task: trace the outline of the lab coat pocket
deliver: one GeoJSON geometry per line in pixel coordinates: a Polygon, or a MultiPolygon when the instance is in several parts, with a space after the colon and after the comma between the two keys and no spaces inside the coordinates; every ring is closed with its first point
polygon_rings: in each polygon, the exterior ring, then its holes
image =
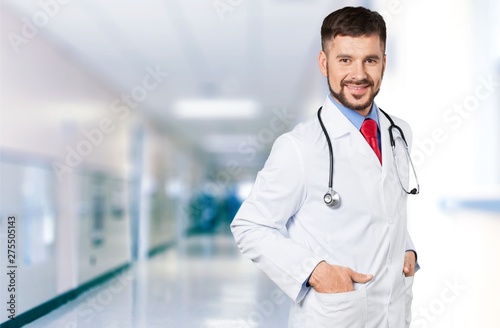
{"type": "Polygon", "coordinates": [[[413,296],[412,288],[414,279],[414,276],[404,277],[405,289],[405,315],[406,327],[410,327],[411,319],[412,318],[411,307],[413,296]]]}
{"type": "Polygon", "coordinates": [[[326,327],[339,327],[362,328],[366,327],[367,315],[367,306],[366,291],[363,289],[350,292],[329,294],[323,293],[318,293],[313,290],[314,297],[308,308],[307,317],[308,327],[315,327],[319,328],[326,327]]]}

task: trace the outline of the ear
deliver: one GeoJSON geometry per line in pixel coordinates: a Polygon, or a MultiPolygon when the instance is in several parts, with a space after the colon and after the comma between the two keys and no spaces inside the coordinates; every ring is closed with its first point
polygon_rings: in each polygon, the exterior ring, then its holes
{"type": "Polygon", "coordinates": [[[383,59],[383,63],[381,77],[383,78],[385,72],[386,66],[386,54],[384,54],[383,59]]]}
{"type": "Polygon", "coordinates": [[[318,59],[319,67],[321,72],[323,76],[327,77],[327,57],[326,53],[322,50],[319,54],[318,59]]]}

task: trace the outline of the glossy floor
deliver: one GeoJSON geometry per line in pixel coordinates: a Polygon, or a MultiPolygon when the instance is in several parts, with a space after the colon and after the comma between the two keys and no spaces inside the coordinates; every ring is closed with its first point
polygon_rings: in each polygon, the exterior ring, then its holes
{"type": "Polygon", "coordinates": [[[129,270],[101,285],[83,294],[75,300],[24,327],[55,327],[60,328],[87,327],[123,328],[132,327],[211,327],[216,328],[287,327],[289,300],[283,293],[248,260],[241,257],[231,236],[200,236],[189,238],[166,252],[151,259],[137,264],[129,270]]]}
{"type": "MultiPolygon", "coordinates": [[[[151,259],[137,264],[130,270],[100,286],[89,291],[73,301],[34,322],[26,327],[76,328],[83,327],[127,328],[131,327],[222,328],[287,327],[289,299],[248,260],[240,255],[230,235],[218,236],[202,236],[188,238],[166,252],[151,259]]],[[[421,267],[414,282],[413,318],[412,327],[448,328],[500,328],[500,313],[497,308],[500,303],[500,280],[495,278],[495,274],[500,271],[500,262],[495,260],[500,244],[500,214],[494,213],[463,211],[448,213],[427,206],[414,211],[423,214],[413,216],[417,219],[409,224],[414,234],[421,267]]]]}

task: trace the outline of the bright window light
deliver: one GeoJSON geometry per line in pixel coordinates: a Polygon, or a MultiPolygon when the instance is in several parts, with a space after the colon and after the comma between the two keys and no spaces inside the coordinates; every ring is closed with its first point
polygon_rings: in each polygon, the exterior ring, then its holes
{"type": "Polygon", "coordinates": [[[245,134],[211,134],[206,136],[201,140],[200,140],[202,148],[206,151],[216,153],[236,153],[241,143],[251,137],[251,135],[245,134]]]}
{"type": "Polygon", "coordinates": [[[180,100],[174,106],[174,112],[177,117],[183,119],[246,119],[255,117],[257,114],[257,106],[255,102],[250,100],[180,100]]]}
{"type": "Polygon", "coordinates": [[[240,182],[237,186],[237,196],[240,200],[244,200],[249,196],[251,191],[253,187],[253,182],[251,181],[246,181],[244,182],[240,182]]]}

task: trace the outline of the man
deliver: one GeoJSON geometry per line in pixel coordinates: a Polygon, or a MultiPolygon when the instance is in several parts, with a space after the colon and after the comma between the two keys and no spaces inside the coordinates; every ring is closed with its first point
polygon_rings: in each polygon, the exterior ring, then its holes
{"type": "MultiPolygon", "coordinates": [[[[386,64],[386,29],[384,19],[377,13],[361,7],[345,7],[326,16],[321,29],[322,47],[318,59],[321,72],[327,79],[330,91],[319,115],[325,127],[325,134],[316,116],[297,126],[294,130],[278,138],[264,167],[259,173],[249,198],[243,203],[230,226],[241,252],[256,263],[293,301],[288,327],[408,327],[410,323],[411,291],[417,256],[407,230],[406,200],[408,196],[399,183],[408,186],[408,163],[403,147],[397,147],[396,160],[392,155],[389,138],[390,120],[382,113],[373,101],[380,88],[386,64]],[[334,207],[326,206],[324,200],[330,170],[329,155],[326,132],[331,140],[334,161],[333,170],[333,188],[340,196],[340,204],[334,207]],[[398,160],[398,165],[403,174],[399,175],[393,161],[398,160]],[[366,131],[368,125],[374,134],[370,137],[366,131]]],[[[411,145],[411,130],[403,120],[392,117],[393,122],[403,130],[407,141],[411,145]]]]}

